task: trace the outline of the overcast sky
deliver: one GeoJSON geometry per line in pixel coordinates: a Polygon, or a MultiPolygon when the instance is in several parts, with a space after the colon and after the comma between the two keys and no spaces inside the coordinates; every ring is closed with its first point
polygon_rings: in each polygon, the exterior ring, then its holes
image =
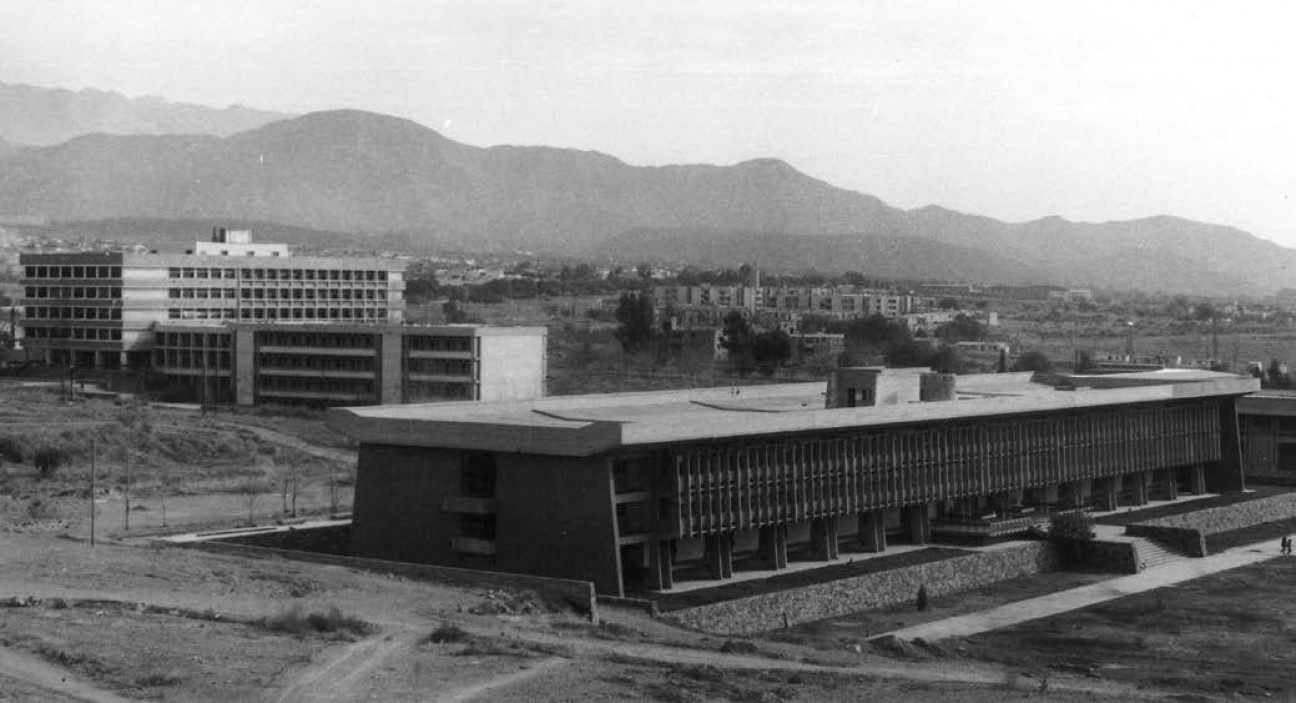
{"type": "Polygon", "coordinates": [[[1168,214],[1236,226],[1289,246],[1296,246],[1292,196],[1296,191],[1296,48],[1290,3],[1005,1],[897,2],[623,2],[308,0],[0,0],[0,81],[73,88],[90,87],[220,106],[232,103],[295,112],[350,107],[409,117],[469,145],[537,144],[598,150],[638,165],[699,162],[729,164],[755,157],[779,157],[812,176],[909,208],[932,204],[1016,222],[1056,214],[1074,220],[1099,221],[1168,214]]]}

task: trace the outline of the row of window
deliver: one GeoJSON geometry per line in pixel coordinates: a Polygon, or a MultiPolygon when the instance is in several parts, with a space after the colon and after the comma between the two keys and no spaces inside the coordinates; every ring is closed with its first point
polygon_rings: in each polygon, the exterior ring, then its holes
{"type": "Polygon", "coordinates": [[[375,368],[375,360],[372,355],[355,357],[319,356],[300,354],[260,354],[257,361],[262,369],[293,369],[323,371],[367,372],[372,372],[375,368]]]}
{"type": "Polygon", "coordinates": [[[25,306],[23,315],[29,320],[52,319],[102,320],[122,320],[122,313],[120,308],[92,307],[59,307],[25,306]]]}
{"type": "Polygon", "coordinates": [[[229,348],[231,344],[231,334],[219,334],[176,332],[157,332],[155,336],[155,344],[159,347],[206,348],[229,348]]]}
{"type": "Polygon", "coordinates": [[[121,287],[94,287],[72,286],[25,286],[25,298],[32,299],[40,298],[69,299],[118,299],[122,297],[121,287]]]}
{"type": "Polygon", "coordinates": [[[192,352],[188,350],[167,349],[163,350],[159,349],[154,352],[155,363],[159,366],[166,368],[204,370],[227,370],[231,368],[231,355],[227,352],[208,351],[205,356],[202,352],[192,352]]]}
{"type": "Polygon", "coordinates": [[[374,391],[374,384],[372,380],[366,379],[347,379],[280,376],[259,376],[257,382],[258,390],[265,392],[282,391],[327,393],[331,392],[355,394],[372,395],[374,391]]]}
{"type": "Polygon", "coordinates": [[[473,348],[473,338],[466,336],[421,336],[410,335],[405,337],[405,346],[408,351],[444,351],[471,352],[473,348]]]}
{"type": "Polygon", "coordinates": [[[90,341],[121,341],[123,332],[118,328],[52,327],[32,327],[25,330],[25,337],[35,339],[77,340],[90,341]]]}
{"type": "Polygon", "coordinates": [[[329,289],[325,290],[288,288],[243,288],[239,294],[239,289],[231,288],[172,288],[168,289],[168,299],[235,299],[239,297],[245,300],[317,300],[372,300],[387,301],[387,291],[370,289],[329,289]]]}
{"type": "Polygon", "coordinates": [[[121,266],[25,266],[25,277],[30,279],[85,278],[108,278],[121,279],[121,266]]]}
{"type": "Polygon", "coordinates": [[[408,381],[406,391],[409,402],[470,399],[473,397],[472,384],[468,382],[452,382],[446,381],[426,382],[408,381]]]}
{"type": "Polygon", "coordinates": [[[458,376],[471,375],[473,370],[473,361],[465,359],[409,359],[407,369],[410,374],[454,375],[458,376]]]}
{"type": "Polygon", "coordinates": [[[261,346],[284,347],[301,347],[372,350],[376,343],[373,335],[357,333],[338,333],[266,331],[258,335],[261,346]]]}
{"type": "Polygon", "coordinates": [[[380,270],[259,268],[240,268],[170,267],[168,271],[168,278],[177,279],[223,279],[303,281],[357,281],[384,282],[388,280],[388,271],[380,270]]]}
{"type": "Polygon", "coordinates": [[[369,320],[384,319],[388,317],[388,310],[384,308],[244,308],[240,309],[228,308],[168,308],[168,319],[228,319],[251,320],[369,320]]]}

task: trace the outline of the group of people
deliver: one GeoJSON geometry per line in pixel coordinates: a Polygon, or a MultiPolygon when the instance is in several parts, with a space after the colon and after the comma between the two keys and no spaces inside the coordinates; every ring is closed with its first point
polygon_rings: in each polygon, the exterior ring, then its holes
{"type": "Polygon", "coordinates": [[[1293,538],[1289,536],[1281,538],[1280,543],[1280,555],[1292,555],[1293,538]]]}

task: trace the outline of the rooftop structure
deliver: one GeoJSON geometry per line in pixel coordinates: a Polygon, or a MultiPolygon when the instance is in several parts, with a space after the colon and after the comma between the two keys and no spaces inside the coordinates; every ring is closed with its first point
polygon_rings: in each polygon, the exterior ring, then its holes
{"type": "Polygon", "coordinates": [[[1029,382],[1030,374],[991,374],[956,377],[924,370],[842,369],[833,382],[571,397],[462,406],[440,404],[331,409],[328,423],[361,443],[351,544],[354,555],[588,579],[605,593],[670,589],[678,577],[731,577],[735,560],[749,557],[772,573],[786,566],[789,550],[831,562],[843,541],[882,551],[889,540],[928,542],[941,525],[972,515],[1014,515],[1024,509],[1138,504],[1153,494],[1239,490],[1243,486],[1235,399],[1258,389],[1256,380],[1227,374],[1162,372],[1117,388],[1051,387],[1029,382]]]}

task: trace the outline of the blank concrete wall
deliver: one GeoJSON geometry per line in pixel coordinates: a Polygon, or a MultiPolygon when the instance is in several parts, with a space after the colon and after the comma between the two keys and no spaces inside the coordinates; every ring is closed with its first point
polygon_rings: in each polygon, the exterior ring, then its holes
{"type": "Polygon", "coordinates": [[[600,457],[571,458],[499,453],[497,457],[497,568],[506,571],[592,581],[600,594],[623,595],[621,582],[611,470],[608,460],[600,457]]]}
{"type": "Polygon", "coordinates": [[[459,533],[458,514],[442,512],[443,498],[460,494],[461,455],[459,451],[385,445],[362,444],[360,450],[350,543],[351,556],[411,562],[454,565],[458,563],[457,554],[451,550],[451,539],[459,533]]]}

